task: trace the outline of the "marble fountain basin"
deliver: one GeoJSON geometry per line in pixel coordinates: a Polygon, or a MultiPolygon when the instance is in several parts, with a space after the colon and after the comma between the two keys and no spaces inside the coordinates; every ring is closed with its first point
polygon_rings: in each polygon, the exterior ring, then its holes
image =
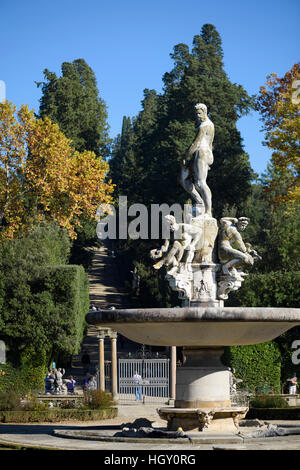
{"type": "Polygon", "coordinates": [[[196,346],[204,347],[244,345],[251,345],[270,341],[295,326],[300,325],[300,308],[276,308],[254,307],[245,308],[241,307],[185,307],[181,308],[159,308],[137,309],[123,309],[92,311],[87,314],[86,319],[89,324],[111,328],[128,338],[136,342],[154,346],[196,346]]]}

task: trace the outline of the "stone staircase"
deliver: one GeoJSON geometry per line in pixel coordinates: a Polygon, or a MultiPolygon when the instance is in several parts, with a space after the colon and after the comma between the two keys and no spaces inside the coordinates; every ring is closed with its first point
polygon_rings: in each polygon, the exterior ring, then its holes
{"type": "MultiPolygon", "coordinates": [[[[124,288],[121,280],[116,258],[112,256],[109,247],[104,245],[97,247],[88,248],[93,251],[93,258],[92,265],[88,273],[90,288],[90,303],[95,305],[98,308],[102,308],[107,309],[113,306],[117,308],[125,308],[128,304],[127,294],[124,288]]],[[[86,335],[82,342],[80,354],[73,356],[70,374],[74,376],[79,383],[82,384],[85,376],[85,371],[81,360],[82,356],[85,351],[89,354],[91,363],[89,369],[90,374],[95,374],[98,364],[98,332],[95,326],[90,325],[86,335]]],[[[134,349],[136,344],[127,339],[121,341],[118,337],[117,348],[119,357],[134,349]]],[[[111,354],[111,347],[109,338],[106,338],[104,343],[105,351],[105,360],[110,360],[111,354]]]]}

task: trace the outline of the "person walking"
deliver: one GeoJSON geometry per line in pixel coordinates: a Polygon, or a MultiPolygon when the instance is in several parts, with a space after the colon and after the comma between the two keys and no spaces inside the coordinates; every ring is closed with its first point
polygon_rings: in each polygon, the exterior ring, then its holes
{"type": "Polygon", "coordinates": [[[297,377],[295,372],[294,372],[292,377],[287,379],[287,380],[289,383],[289,394],[297,394],[297,377]]]}
{"type": "Polygon", "coordinates": [[[136,400],[137,402],[138,400],[141,401],[142,399],[142,378],[138,373],[136,370],[135,373],[133,376],[133,381],[135,386],[136,400]]]}

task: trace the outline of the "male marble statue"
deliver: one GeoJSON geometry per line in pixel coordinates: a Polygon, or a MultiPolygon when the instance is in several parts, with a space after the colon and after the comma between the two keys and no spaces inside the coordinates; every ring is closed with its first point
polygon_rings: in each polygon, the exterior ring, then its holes
{"type": "Polygon", "coordinates": [[[211,217],[212,213],[212,201],[211,192],[206,182],[208,171],[213,162],[212,144],[214,137],[214,125],[207,115],[207,108],[205,104],[197,103],[195,107],[197,118],[200,124],[197,130],[196,136],[192,144],[184,156],[183,163],[181,169],[180,182],[185,190],[189,193],[197,204],[204,205],[204,210],[205,214],[211,217]]]}
{"type": "Polygon", "coordinates": [[[219,242],[218,251],[220,262],[223,264],[233,260],[239,260],[246,264],[253,265],[254,260],[249,251],[250,245],[244,243],[240,232],[245,230],[249,222],[249,219],[245,217],[241,217],[238,219],[229,217],[225,217],[220,220],[219,242]],[[234,249],[232,245],[236,245],[238,249],[234,249]]]}
{"type": "Polygon", "coordinates": [[[175,232],[182,228],[182,238],[174,241],[169,251],[170,240],[166,239],[163,246],[158,250],[151,250],[150,254],[153,260],[162,257],[164,252],[166,254],[162,259],[153,266],[155,269],[159,269],[164,265],[171,266],[171,270],[167,273],[171,275],[177,272],[185,250],[188,252],[186,259],[183,265],[184,270],[188,270],[190,264],[193,260],[196,246],[200,239],[202,231],[199,227],[190,224],[182,223],[177,223],[175,217],[171,215],[166,215],[165,218],[170,227],[171,233],[175,232]]]}
{"type": "Polygon", "coordinates": [[[244,231],[248,225],[249,219],[245,217],[241,217],[238,219],[229,217],[225,217],[220,220],[220,226],[218,242],[218,253],[220,262],[222,266],[221,274],[219,278],[218,287],[218,298],[223,300],[228,298],[228,293],[233,290],[237,290],[241,285],[247,273],[243,272],[242,270],[245,265],[253,265],[254,261],[261,258],[249,243],[244,243],[240,232],[244,231]]]}

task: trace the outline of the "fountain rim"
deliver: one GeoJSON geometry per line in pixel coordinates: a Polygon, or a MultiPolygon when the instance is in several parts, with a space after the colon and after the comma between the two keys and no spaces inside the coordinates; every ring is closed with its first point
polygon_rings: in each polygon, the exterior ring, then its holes
{"type": "Polygon", "coordinates": [[[285,322],[300,323],[300,308],[280,307],[174,307],[172,308],[145,308],[123,309],[103,309],[95,311],[90,311],[86,316],[86,320],[89,324],[118,323],[139,323],[198,322],[230,322],[234,321],[247,322],[285,322]]]}

